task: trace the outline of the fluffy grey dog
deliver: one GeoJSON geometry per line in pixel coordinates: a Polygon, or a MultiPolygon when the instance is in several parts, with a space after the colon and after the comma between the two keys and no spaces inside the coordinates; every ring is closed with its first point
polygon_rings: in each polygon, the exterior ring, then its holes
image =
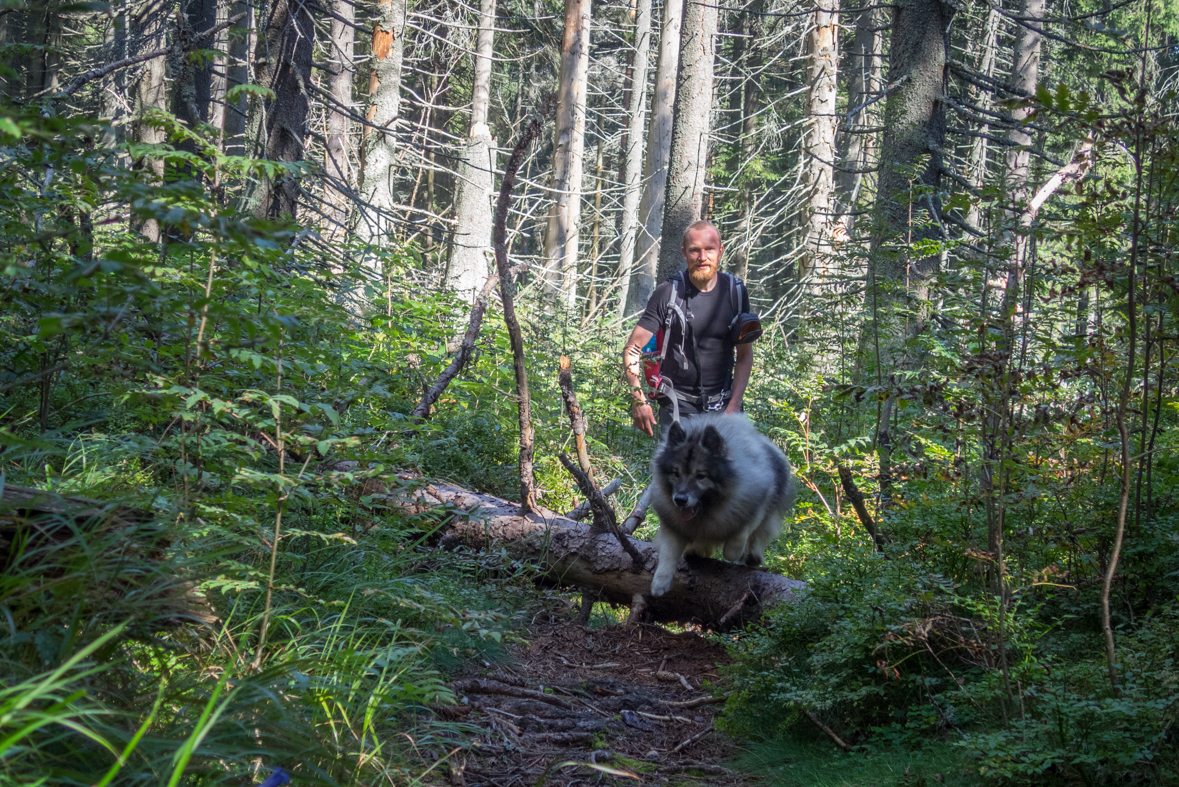
{"type": "Polygon", "coordinates": [[[777,446],[757,431],[744,415],[706,414],[672,425],[655,452],[652,462],[651,502],[661,522],[657,536],[658,562],[651,588],[651,596],[659,597],[670,589],[677,565],[687,550],[707,556],[717,547],[722,547],[725,559],[753,566],[762,564],[767,543],[781,533],[784,517],[791,511],[795,500],[795,483],[788,460],[777,446]]]}

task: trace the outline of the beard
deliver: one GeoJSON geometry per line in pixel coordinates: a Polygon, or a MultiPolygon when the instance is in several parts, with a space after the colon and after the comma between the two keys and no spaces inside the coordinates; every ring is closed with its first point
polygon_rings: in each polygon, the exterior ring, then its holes
{"type": "Polygon", "coordinates": [[[699,269],[694,270],[688,269],[688,275],[689,281],[698,289],[702,290],[718,275],[718,266],[712,265],[707,273],[699,269]]]}

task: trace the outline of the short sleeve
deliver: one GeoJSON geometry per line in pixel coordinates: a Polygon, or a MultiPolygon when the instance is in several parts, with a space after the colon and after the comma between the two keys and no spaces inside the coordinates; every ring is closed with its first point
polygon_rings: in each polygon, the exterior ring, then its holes
{"type": "Polygon", "coordinates": [[[645,309],[638,321],[638,326],[643,328],[655,334],[663,325],[673,285],[670,281],[665,281],[656,288],[649,299],[645,309]]]}

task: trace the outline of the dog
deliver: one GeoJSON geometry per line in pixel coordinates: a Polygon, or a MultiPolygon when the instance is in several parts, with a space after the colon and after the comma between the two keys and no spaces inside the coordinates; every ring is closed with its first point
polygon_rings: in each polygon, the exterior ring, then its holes
{"type": "Polygon", "coordinates": [[[752,566],[763,564],[766,545],[782,531],[784,517],[792,510],[797,491],[789,462],[781,450],[753,427],[743,414],[706,414],[672,424],[652,458],[651,504],[661,522],[656,538],[658,561],[651,587],[651,596],[660,597],[670,589],[678,563],[686,551],[707,556],[718,546],[723,548],[724,559],[752,566]]]}

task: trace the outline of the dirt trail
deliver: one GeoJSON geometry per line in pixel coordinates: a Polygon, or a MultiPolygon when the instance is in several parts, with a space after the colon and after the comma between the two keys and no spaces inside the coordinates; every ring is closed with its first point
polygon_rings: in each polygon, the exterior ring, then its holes
{"type": "Polygon", "coordinates": [[[456,787],[532,787],[546,770],[565,762],[583,763],[551,770],[546,785],[642,784],[721,785],[737,787],[748,780],[723,765],[734,749],[730,740],[713,727],[720,705],[701,684],[718,682],[717,666],[728,661],[724,648],[694,633],[675,634],[654,625],[615,626],[588,631],[573,619],[556,619],[533,627],[525,635],[529,645],[515,647],[509,665],[494,665],[482,674],[466,676],[453,684],[462,703],[457,714],[464,722],[483,728],[474,748],[452,765],[449,782],[456,787]],[[604,776],[584,764],[594,763],[635,773],[641,780],[604,776]]]}

